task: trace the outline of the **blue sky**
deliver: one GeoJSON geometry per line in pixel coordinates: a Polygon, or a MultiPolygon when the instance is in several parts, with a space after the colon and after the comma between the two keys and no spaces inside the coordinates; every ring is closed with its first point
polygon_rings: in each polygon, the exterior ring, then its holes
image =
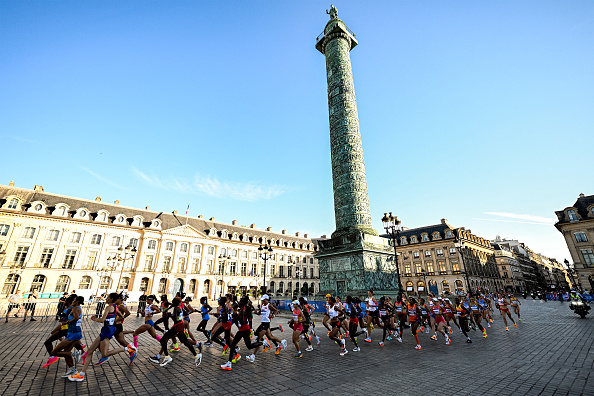
{"type": "MultiPolygon", "coordinates": [[[[334,225],[324,56],[314,49],[315,39],[327,23],[329,2],[88,1],[1,1],[0,9],[0,133],[4,166],[0,167],[0,182],[28,188],[40,183],[50,192],[90,199],[119,200],[122,205],[183,212],[191,201],[190,214],[239,224],[318,235],[332,233],[334,225]]],[[[569,257],[562,235],[553,227],[555,212],[573,204],[579,193],[594,194],[590,173],[593,167],[591,144],[594,117],[594,1],[412,2],[371,2],[335,1],[341,19],[356,33],[360,44],[351,53],[374,227],[380,229],[382,212],[393,211],[409,228],[438,223],[442,217],[487,239],[499,235],[524,241],[535,250],[561,260],[569,257]]]]}

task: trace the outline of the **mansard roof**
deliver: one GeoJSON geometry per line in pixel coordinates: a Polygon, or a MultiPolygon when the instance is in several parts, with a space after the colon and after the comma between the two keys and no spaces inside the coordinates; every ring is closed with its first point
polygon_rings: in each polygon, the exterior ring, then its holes
{"type": "MultiPolygon", "coordinates": [[[[143,226],[149,229],[152,221],[158,219],[161,223],[161,230],[171,229],[187,224],[213,238],[220,238],[220,231],[227,230],[229,240],[235,231],[242,239],[245,234],[250,240],[242,242],[260,243],[260,241],[251,241],[253,237],[264,238],[268,241],[272,239],[283,240],[291,245],[296,244],[295,249],[300,249],[300,245],[304,245],[302,249],[306,249],[307,245],[312,244],[315,250],[317,243],[316,239],[293,236],[254,228],[231,225],[201,218],[184,216],[175,213],[161,212],[144,209],[140,209],[94,200],[89,200],[49,193],[40,189],[33,190],[10,186],[0,185],[0,207],[4,204],[9,196],[16,196],[22,200],[22,212],[26,211],[33,202],[39,201],[44,203],[49,209],[50,214],[58,204],[66,204],[69,208],[66,218],[70,220],[79,208],[85,208],[91,215],[91,221],[76,219],[76,221],[84,221],[92,223],[100,211],[104,210],[109,212],[110,216],[108,221],[109,225],[117,226],[130,227],[135,216],[141,216],[144,221],[143,226]],[[122,214],[127,220],[122,224],[113,222],[122,214]],[[210,230],[216,230],[218,235],[212,235],[210,230]]],[[[44,217],[55,217],[51,215],[40,215],[44,217]]]]}
{"type": "Polygon", "coordinates": [[[575,208],[579,216],[580,220],[588,219],[592,219],[592,215],[589,213],[588,208],[594,205],[594,195],[586,196],[580,193],[580,195],[572,207],[566,208],[560,211],[554,212],[557,214],[559,221],[555,224],[570,223],[569,219],[565,212],[568,208],[569,209],[575,208]]]}

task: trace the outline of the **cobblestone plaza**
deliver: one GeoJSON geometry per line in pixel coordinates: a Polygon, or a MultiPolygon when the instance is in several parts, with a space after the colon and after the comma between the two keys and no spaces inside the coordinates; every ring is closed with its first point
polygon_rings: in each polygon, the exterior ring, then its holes
{"type": "MultiPolygon", "coordinates": [[[[181,352],[172,354],[174,361],[165,367],[159,367],[146,359],[158,351],[158,345],[146,332],[140,336],[138,359],[129,367],[127,355],[116,356],[106,363],[90,368],[84,383],[72,383],[60,376],[67,370],[63,360],[47,368],[41,368],[48,358],[42,343],[56,323],[51,317],[49,321],[25,322],[15,318],[0,325],[4,343],[2,349],[0,395],[62,395],[161,394],[166,395],[225,394],[332,395],[382,393],[386,394],[461,395],[594,395],[594,329],[591,318],[581,319],[570,311],[567,303],[534,301],[522,299],[522,323],[506,332],[498,312],[486,339],[480,338],[480,332],[471,332],[473,344],[466,344],[455,326],[452,345],[446,346],[441,335],[436,343],[426,335],[419,336],[423,350],[417,351],[409,329],[405,330],[403,344],[391,340],[383,349],[378,344],[382,333],[376,329],[372,334],[373,344],[366,344],[360,336],[361,352],[350,352],[344,357],[339,356],[339,348],[328,340],[318,320],[322,343],[312,352],[305,352],[302,359],[293,359],[294,347],[290,344],[290,329],[276,335],[289,341],[288,349],[276,357],[272,352],[258,354],[255,363],[245,361],[245,346],[240,342],[242,358],[229,373],[218,368],[226,359],[218,348],[205,348],[202,364],[196,368],[189,352],[181,345],[181,352]]],[[[85,318],[83,322],[84,341],[89,343],[97,336],[99,325],[85,318]]],[[[124,322],[127,330],[134,330],[143,320],[133,315],[124,322]]],[[[285,323],[288,319],[278,317],[272,323],[285,323]]],[[[197,325],[198,315],[193,315],[192,328],[197,325]]]]}

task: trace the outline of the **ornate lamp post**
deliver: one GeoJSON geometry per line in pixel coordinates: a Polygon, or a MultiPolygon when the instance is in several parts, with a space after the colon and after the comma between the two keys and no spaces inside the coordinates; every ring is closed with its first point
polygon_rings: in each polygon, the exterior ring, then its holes
{"type": "Polygon", "coordinates": [[[565,266],[567,269],[567,271],[570,276],[572,285],[571,285],[570,289],[572,289],[576,286],[576,282],[574,276],[576,273],[574,268],[570,267],[570,264],[568,260],[566,258],[564,261],[565,266]]]}
{"type": "Polygon", "coordinates": [[[468,274],[468,269],[464,261],[464,251],[465,245],[463,241],[457,236],[455,243],[455,246],[458,250],[460,254],[462,264],[464,269],[464,273],[467,285],[467,289],[469,294],[472,295],[472,290],[470,286],[468,274]]]}
{"type": "Polygon", "coordinates": [[[131,245],[129,245],[124,248],[121,245],[118,249],[118,252],[112,257],[108,258],[109,262],[110,258],[114,269],[118,267],[121,264],[120,276],[119,277],[118,284],[116,288],[116,293],[120,287],[120,283],[122,278],[124,268],[125,268],[126,261],[133,259],[136,255],[137,249],[131,245]]]}
{"type": "Polygon", "coordinates": [[[389,217],[387,213],[384,213],[384,216],[381,220],[383,224],[384,228],[386,232],[389,236],[394,248],[394,257],[396,268],[396,273],[398,284],[399,294],[403,292],[403,288],[401,282],[399,268],[397,249],[399,238],[400,240],[401,222],[397,218],[397,216],[393,216],[391,211],[389,212],[389,217]]]}
{"type": "Polygon", "coordinates": [[[266,294],[266,279],[267,261],[272,258],[272,254],[273,250],[271,246],[268,244],[264,245],[260,245],[258,249],[259,253],[259,257],[263,259],[264,261],[264,275],[262,290],[262,294],[266,294]]]}
{"type": "Polygon", "coordinates": [[[220,278],[221,282],[220,295],[221,298],[223,294],[223,289],[225,270],[226,262],[231,259],[231,255],[219,255],[219,269],[218,274],[220,278]]]}
{"type": "Polygon", "coordinates": [[[421,273],[423,277],[424,287],[425,294],[428,295],[426,279],[426,273],[425,269],[421,269],[421,273]]]}

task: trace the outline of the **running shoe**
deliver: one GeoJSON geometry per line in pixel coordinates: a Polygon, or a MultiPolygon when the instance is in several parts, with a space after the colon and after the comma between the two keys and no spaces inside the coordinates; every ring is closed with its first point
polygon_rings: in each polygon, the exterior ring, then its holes
{"type": "Polygon", "coordinates": [[[169,363],[173,361],[173,360],[170,356],[166,356],[162,362],[160,364],[161,367],[163,367],[167,365],[169,363]]]}
{"type": "Polygon", "coordinates": [[[368,337],[369,339],[369,336],[367,328],[363,328],[363,332],[365,333],[367,339],[368,337]]]}
{"type": "Polygon", "coordinates": [[[450,338],[446,336],[446,345],[450,345],[451,344],[451,340],[450,338]]]}
{"type": "Polygon", "coordinates": [[[360,350],[360,348],[359,347],[355,347],[354,349],[353,347],[353,352],[359,352],[360,350]]]}
{"type": "Polygon", "coordinates": [[[97,366],[102,364],[110,359],[110,357],[102,357],[95,365],[97,366]]]}
{"type": "Polygon", "coordinates": [[[198,348],[198,352],[200,355],[203,351],[203,346],[202,342],[198,342],[197,341],[196,346],[198,348]]]}
{"type": "Polygon", "coordinates": [[[68,378],[69,376],[77,374],[77,371],[75,367],[74,366],[70,368],[69,368],[66,373],[61,376],[63,378],[68,378]]]}
{"type": "Polygon", "coordinates": [[[310,352],[314,350],[313,346],[309,345],[311,346],[309,346],[304,350],[310,352]]]}
{"type": "Polygon", "coordinates": [[[211,342],[207,342],[203,345],[207,347],[212,347],[214,344],[211,342]]]}
{"type": "Polygon", "coordinates": [[[303,355],[299,350],[299,353],[298,351],[294,357],[295,358],[301,358],[303,355]]]}
{"type": "Polygon", "coordinates": [[[522,321],[521,318],[519,318],[517,319],[521,322],[522,321]]]}
{"type": "Polygon", "coordinates": [[[232,363],[236,363],[241,359],[241,355],[240,354],[236,354],[231,361],[232,363]]]}
{"type": "Polygon", "coordinates": [[[128,345],[126,348],[126,352],[131,356],[132,354],[136,354],[137,352],[137,348],[131,345],[128,345]]]}
{"type": "Polygon", "coordinates": [[[430,330],[429,332],[429,328],[426,328],[425,331],[426,334],[429,334],[430,330]]]}
{"type": "Polygon", "coordinates": [[[490,322],[493,323],[493,319],[491,317],[490,322]]]}
{"type": "Polygon", "coordinates": [[[79,372],[80,373],[75,373],[75,374],[68,377],[69,381],[77,382],[81,382],[84,381],[85,377],[85,376],[83,373],[79,372]]]}
{"type": "Polygon", "coordinates": [[[278,324],[280,325],[278,326],[281,332],[284,332],[282,325],[278,324]]]}
{"type": "Polygon", "coordinates": [[[251,354],[253,355],[246,356],[246,360],[251,363],[253,363],[255,360],[255,355],[251,354]]]}
{"type": "Polygon", "coordinates": [[[459,330],[461,335],[462,333],[463,335],[463,332],[461,328],[459,330]]]}
{"type": "MultiPolygon", "coordinates": [[[[71,353],[73,359],[77,364],[80,360],[81,354],[81,351],[77,350],[75,350],[75,351],[71,353]]],[[[66,376],[67,377],[62,377],[64,378],[68,377],[66,376]]],[[[74,374],[73,372],[72,374],[74,374]]]]}
{"type": "Polygon", "coordinates": [[[452,334],[453,332],[452,333],[452,329],[449,325],[448,328],[449,334],[452,334]]]}
{"type": "Polygon", "coordinates": [[[430,337],[431,339],[436,341],[437,340],[437,336],[435,335],[434,335],[430,337]]]}
{"type": "Polygon", "coordinates": [[[147,358],[150,359],[148,360],[154,363],[159,364],[160,362],[160,361],[159,357],[155,356],[147,358]]]}
{"type": "Polygon", "coordinates": [[[254,333],[253,329],[250,329],[250,338],[253,338],[254,334],[254,333]]]}
{"type": "Polygon", "coordinates": [[[391,341],[392,339],[391,335],[390,337],[389,335],[386,339],[387,341],[391,341]]]}
{"type": "Polygon", "coordinates": [[[224,356],[228,354],[229,350],[229,348],[226,344],[223,349],[222,355],[224,356]]]}
{"type": "Polygon", "coordinates": [[[287,346],[287,342],[286,340],[282,340],[281,343],[281,347],[282,345],[283,350],[285,350],[287,346]]]}
{"type": "Polygon", "coordinates": [[[374,331],[375,328],[373,324],[370,324],[371,331],[374,331]]]}
{"type": "Polygon", "coordinates": [[[379,345],[382,347],[384,347],[384,342],[383,341],[378,343],[380,344],[379,345]]]}
{"type": "Polygon", "coordinates": [[[172,347],[174,348],[170,349],[170,352],[179,352],[180,350],[180,348],[178,347],[172,347]]]}
{"type": "Polygon", "coordinates": [[[330,329],[327,334],[329,336],[331,332],[330,329]]]}
{"type": "Polygon", "coordinates": [[[471,339],[469,337],[466,341],[466,343],[472,343],[471,339]]]}
{"type": "Polygon", "coordinates": [[[371,338],[367,337],[369,338],[365,338],[364,341],[370,343],[372,342],[371,338]]]}
{"type": "Polygon", "coordinates": [[[341,344],[343,349],[345,349],[346,341],[345,339],[341,339],[341,344]]]}
{"type": "Polygon", "coordinates": [[[349,333],[348,330],[345,334],[345,338],[348,338],[349,337],[349,333]]]}
{"type": "Polygon", "coordinates": [[[81,348],[83,349],[87,347],[87,344],[81,344],[81,348]]]}
{"type": "Polygon", "coordinates": [[[318,347],[320,345],[321,339],[320,337],[316,335],[317,343],[318,347]]]}
{"type": "Polygon", "coordinates": [[[487,334],[485,330],[483,333],[483,338],[487,338],[487,334]]]}
{"type": "Polygon", "coordinates": [[[282,349],[282,346],[278,345],[280,346],[277,346],[275,353],[275,355],[278,355],[282,349]]]}
{"type": "Polygon", "coordinates": [[[236,352],[240,351],[240,347],[238,346],[236,346],[235,350],[236,348],[236,352]]]}
{"type": "Polygon", "coordinates": [[[517,324],[515,323],[514,322],[514,327],[517,328],[517,324]]]}
{"type": "Polygon", "coordinates": [[[507,326],[505,330],[508,331],[509,331],[509,328],[507,326]]]}
{"type": "Polygon", "coordinates": [[[490,322],[489,324],[488,322],[487,327],[490,328],[491,326],[490,322]]]}
{"type": "Polygon", "coordinates": [[[348,352],[348,350],[347,349],[343,349],[340,353],[340,356],[343,356],[347,354],[348,352]]]}
{"type": "Polygon", "coordinates": [[[200,365],[202,360],[202,353],[198,353],[195,357],[195,359],[196,367],[200,365]]]}
{"type": "Polygon", "coordinates": [[[419,350],[422,349],[421,345],[419,345],[417,344],[415,348],[415,349],[419,350]]]}
{"type": "Polygon", "coordinates": [[[398,343],[399,342],[402,343],[402,339],[399,335],[397,338],[398,343]]]}
{"type": "Polygon", "coordinates": [[[221,369],[231,371],[232,369],[232,364],[231,362],[227,362],[226,364],[220,366],[221,369]]]}
{"type": "Polygon", "coordinates": [[[57,357],[50,357],[48,360],[42,367],[49,367],[50,365],[59,361],[59,358],[57,357]]]}

